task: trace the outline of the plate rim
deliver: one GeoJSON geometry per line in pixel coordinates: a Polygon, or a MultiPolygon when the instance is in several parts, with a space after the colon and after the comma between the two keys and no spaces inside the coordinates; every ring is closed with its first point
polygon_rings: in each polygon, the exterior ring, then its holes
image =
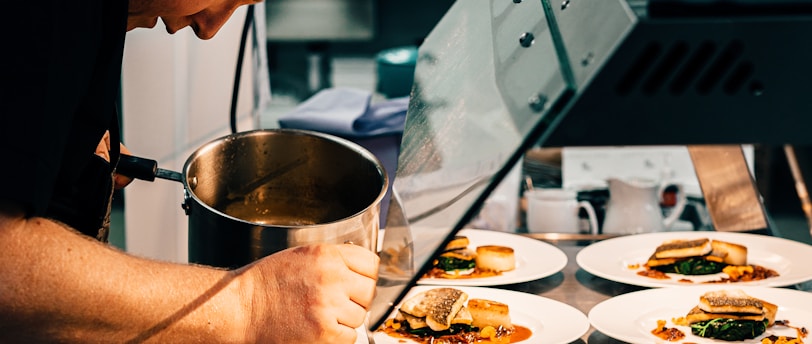
{"type": "MultiPolygon", "coordinates": [[[[578,267],[593,275],[609,280],[630,285],[653,288],[674,287],[687,287],[696,286],[696,284],[663,283],[658,280],[644,277],[636,278],[622,278],[615,274],[597,268],[589,262],[589,258],[593,251],[599,250],[608,245],[622,246],[620,243],[632,243],[638,240],[653,240],[659,238],[658,240],[677,239],[681,236],[694,237],[705,236],[711,238],[716,238],[733,241],[740,240],[750,241],[758,239],[768,240],[786,245],[805,249],[812,253],[812,246],[801,242],[779,237],[748,233],[732,232],[700,231],[673,231],[671,232],[660,232],[637,234],[607,239],[587,246],[580,250],[575,258],[578,267]]],[[[810,266],[806,276],[782,275],[774,278],[750,282],[740,282],[733,284],[739,286],[752,286],[783,287],[790,286],[812,280],[812,268],[810,266]]],[[[773,252],[785,258],[780,252],[773,252]]],[[[787,259],[793,265],[793,260],[787,259]]]]}
{"type": "MultiPolygon", "coordinates": [[[[739,286],[728,284],[709,284],[707,285],[696,285],[684,287],[646,289],[627,293],[610,298],[599,303],[592,307],[587,315],[591,326],[597,331],[612,338],[623,341],[632,342],[646,341],[651,342],[657,341],[656,337],[646,338],[632,336],[615,328],[607,326],[596,320],[599,314],[610,312],[615,304],[628,306],[636,301],[668,299],[675,296],[686,297],[695,292],[697,301],[701,292],[713,289],[739,289],[750,295],[766,299],[771,298],[776,299],[790,297],[794,300],[800,296],[806,296],[804,304],[808,304],[812,311],[812,294],[800,290],[762,286],[739,286]]],[[[624,319],[631,319],[644,313],[624,314],[624,319]]],[[[779,310],[787,307],[778,303],[779,310]]],[[[630,320],[628,324],[632,325],[634,321],[630,320]]],[[[807,327],[811,324],[801,324],[807,327]]],[[[633,328],[631,332],[637,332],[633,328]]],[[[680,316],[676,313],[674,317],[680,316]]],[[[794,308],[803,308],[799,306],[794,308]]]]}
{"type": "MultiPolygon", "coordinates": [[[[464,279],[420,278],[417,282],[418,285],[435,286],[439,285],[452,286],[493,286],[506,285],[537,280],[551,276],[563,270],[569,262],[567,255],[559,248],[554,245],[535,239],[522,236],[517,233],[504,232],[484,229],[467,228],[463,228],[456,235],[462,235],[466,233],[473,233],[473,235],[490,235],[508,238],[515,241],[545,248],[545,251],[538,256],[544,255],[544,262],[551,262],[550,267],[537,273],[522,275],[518,275],[513,278],[508,279],[501,275],[478,278],[464,279]]],[[[522,258],[528,263],[535,261],[531,259],[525,259],[523,255],[522,258]]]]}
{"type": "MultiPolygon", "coordinates": [[[[471,295],[486,295],[491,300],[505,303],[512,307],[518,307],[517,311],[531,314],[534,312],[525,310],[534,305],[531,301],[548,306],[553,305],[559,307],[557,312],[567,311],[571,315],[579,318],[578,326],[573,326],[569,321],[567,326],[549,326],[553,328],[564,329],[572,332],[562,336],[558,343],[571,343],[579,339],[589,331],[591,326],[587,315],[573,306],[563,302],[539,295],[524,292],[505,289],[479,286],[424,285],[412,287],[404,299],[404,300],[418,292],[431,289],[447,287],[461,290],[471,295]],[[503,299],[513,297],[521,302],[508,303],[503,299]]],[[[535,333],[525,341],[519,342],[528,344],[541,343],[548,343],[549,337],[537,337],[535,333]]],[[[372,335],[375,336],[381,335],[387,338],[393,338],[372,329],[372,335]]],[[[397,307],[395,307],[393,312],[386,316],[387,319],[391,317],[393,313],[397,311],[397,307]]],[[[401,342],[407,344],[411,344],[415,341],[401,342]]],[[[541,323],[546,328],[548,328],[548,324],[541,323]]],[[[549,315],[555,312],[548,312],[549,315]]],[[[482,296],[473,296],[476,298],[482,296]]]]}

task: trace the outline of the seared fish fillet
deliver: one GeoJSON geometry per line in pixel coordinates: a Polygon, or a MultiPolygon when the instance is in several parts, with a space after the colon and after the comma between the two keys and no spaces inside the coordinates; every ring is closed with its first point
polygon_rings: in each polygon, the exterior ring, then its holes
{"type": "Polygon", "coordinates": [[[716,319],[717,318],[724,318],[736,320],[752,320],[757,321],[762,320],[766,317],[762,314],[753,314],[731,313],[711,313],[704,311],[697,306],[695,306],[685,317],[689,324],[716,319]]]}
{"type": "MultiPolygon", "coordinates": [[[[401,311],[396,318],[398,320],[404,320],[408,322],[411,329],[418,329],[428,327],[425,317],[416,317],[409,314],[401,311]]],[[[460,324],[471,325],[473,321],[472,315],[467,309],[466,307],[462,307],[451,322],[451,324],[460,324]]]]}
{"type": "Polygon", "coordinates": [[[749,296],[741,290],[719,290],[705,293],[700,298],[700,303],[688,312],[685,319],[689,324],[721,318],[737,320],[751,320],[758,321],[768,319],[768,326],[774,325],[778,307],[777,305],[749,296]]]}
{"type": "Polygon", "coordinates": [[[721,290],[708,292],[700,297],[700,302],[698,307],[702,310],[709,313],[730,313],[763,314],[763,303],[758,299],[752,297],[739,290],[721,290]]]}
{"type": "Polygon", "coordinates": [[[701,238],[703,239],[689,240],[678,240],[666,242],[657,247],[654,254],[654,258],[660,259],[673,258],[681,258],[706,255],[712,251],[712,247],[709,238],[701,238]]]}
{"type": "Polygon", "coordinates": [[[404,302],[399,309],[402,312],[419,318],[425,316],[425,321],[430,328],[435,331],[441,331],[449,328],[453,320],[457,315],[465,304],[469,296],[459,289],[451,288],[434,288],[418,294],[404,302]]]}

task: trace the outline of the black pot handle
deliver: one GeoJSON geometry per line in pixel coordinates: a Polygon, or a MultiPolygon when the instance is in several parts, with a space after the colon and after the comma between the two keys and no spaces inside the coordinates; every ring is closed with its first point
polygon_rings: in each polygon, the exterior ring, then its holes
{"type": "Polygon", "coordinates": [[[156,177],[183,183],[183,177],[181,173],[169,170],[158,168],[157,161],[145,158],[125,154],[121,154],[116,169],[117,173],[130,177],[147,181],[154,181],[156,177]]]}

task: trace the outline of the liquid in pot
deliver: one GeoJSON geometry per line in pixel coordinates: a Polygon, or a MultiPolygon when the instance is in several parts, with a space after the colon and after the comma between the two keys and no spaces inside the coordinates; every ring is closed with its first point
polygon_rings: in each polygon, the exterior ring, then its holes
{"type": "Polygon", "coordinates": [[[257,199],[252,196],[247,198],[230,202],[218,210],[228,215],[241,220],[257,224],[275,226],[307,226],[327,223],[339,220],[354,214],[351,210],[334,202],[329,204],[312,200],[300,199],[295,200],[287,198],[283,200],[277,199],[257,199]]]}

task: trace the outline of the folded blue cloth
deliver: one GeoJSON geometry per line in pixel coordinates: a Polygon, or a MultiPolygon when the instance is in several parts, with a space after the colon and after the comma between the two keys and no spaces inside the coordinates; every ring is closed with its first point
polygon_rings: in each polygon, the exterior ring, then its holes
{"type": "Polygon", "coordinates": [[[333,88],[320,91],[288,113],[283,115],[278,119],[280,127],[318,131],[345,137],[370,137],[403,132],[409,97],[396,98],[375,104],[370,104],[371,98],[371,92],[348,88],[333,88]]]}

